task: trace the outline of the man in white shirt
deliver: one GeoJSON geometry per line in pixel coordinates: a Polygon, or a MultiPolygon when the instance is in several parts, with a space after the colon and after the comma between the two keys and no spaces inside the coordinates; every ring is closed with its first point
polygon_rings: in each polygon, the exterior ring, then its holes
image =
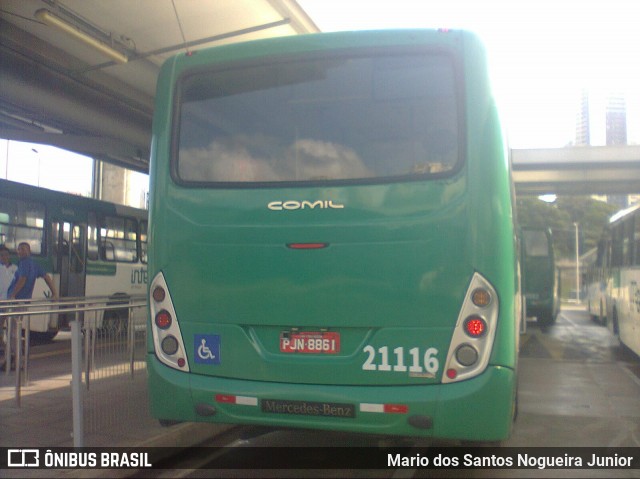
{"type": "Polygon", "coordinates": [[[7,291],[11,283],[14,278],[17,267],[16,265],[11,263],[9,250],[4,246],[0,246],[0,300],[7,300],[7,291]]]}
{"type": "MultiPolygon", "coordinates": [[[[0,301],[8,299],[7,293],[8,289],[14,278],[17,269],[17,265],[11,263],[9,250],[3,245],[0,248],[0,301]]],[[[4,365],[5,358],[5,354],[4,350],[6,345],[6,340],[5,327],[8,318],[0,318],[0,364],[4,365]]]]}

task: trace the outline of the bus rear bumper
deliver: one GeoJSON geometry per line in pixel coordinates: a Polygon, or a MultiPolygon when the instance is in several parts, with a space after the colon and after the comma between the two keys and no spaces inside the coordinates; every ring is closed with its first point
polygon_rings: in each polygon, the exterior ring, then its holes
{"type": "Polygon", "coordinates": [[[400,387],[380,386],[357,387],[353,386],[302,385],[239,380],[188,374],[168,368],[159,362],[153,354],[148,356],[148,371],[151,387],[149,392],[152,416],[162,420],[171,420],[261,425],[282,428],[290,427],[324,429],[388,435],[415,436],[476,441],[496,441],[506,439],[510,434],[513,417],[516,379],[513,369],[490,365],[483,374],[468,380],[445,385],[405,386],[400,387]]]}

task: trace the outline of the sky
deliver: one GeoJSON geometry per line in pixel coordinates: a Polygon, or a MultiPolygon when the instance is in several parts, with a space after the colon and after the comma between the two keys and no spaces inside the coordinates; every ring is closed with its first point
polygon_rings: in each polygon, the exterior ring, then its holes
{"type": "Polygon", "coordinates": [[[633,0],[318,0],[297,0],[322,31],[400,28],[464,28],[478,33],[487,47],[494,89],[512,148],[540,148],[563,147],[574,141],[577,115],[581,91],[587,88],[594,96],[603,97],[615,92],[622,92],[627,99],[628,143],[640,143],[640,2],[633,0]]]}
{"type": "MultiPolygon", "coordinates": [[[[93,170],[94,162],[92,158],[79,154],[48,145],[6,140],[0,138],[0,177],[18,182],[84,196],[91,196],[93,187],[93,170]]],[[[130,171],[127,178],[128,193],[125,199],[127,205],[140,208],[145,206],[143,199],[144,192],[148,192],[148,175],[130,171]]]]}
{"type": "Polygon", "coordinates": [[[47,145],[4,140],[0,138],[0,177],[23,183],[54,189],[85,196],[90,196],[92,189],[92,179],[93,161],[88,157],[47,145]]]}

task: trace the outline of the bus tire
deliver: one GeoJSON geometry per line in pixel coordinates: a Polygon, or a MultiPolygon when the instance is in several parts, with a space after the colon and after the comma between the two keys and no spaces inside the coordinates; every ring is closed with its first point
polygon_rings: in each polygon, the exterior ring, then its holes
{"type": "Polygon", "coordinates": [[[592,313],[592,304],[590,299],[589,298],[587,305],[587,311],[590,317],[591,321],[595,323],[599,322],[599,318],[598,315],[592,313]]]}
{"type": "Polygon", "coordinates": [[[122,310],[112,310],[110,311],[106,311],[103,318],[103,330],[105,334],[114,337],[121,337],[127,334],[127,326],[128,322],[125,313],[123,316],[122,310]]]}
{"type": "Polygon", "coordinates": [[[553,311],[544,311],[546,312],[540,314],[538,317],[538,322],[541,328],[546,328],[552,326],[555,322],[555,318],[552,312],[553,311]]]}
{"type": "Polygon", "coordinates": [[[514,396],[513,412],[512,417],[513,415],[512,421],[513,425],[515,423],[518,417],[519,411],[519,384],[517,381],[516,386],[516,390],[514,396]]]}
{"type": "Polygon", "coordinates": [[[164,427],[169,427],[182,423],[182,421],[177,420],[159,419],[158,421],[161,426],[164,427]]]}
{"type": "Polygon", "coordinates": [[[51,330],[44,332],[30,331],[30,345],[34,345],[45,344],[51,342],[57,334],[59,330],[51,330]]]}
{"type": "Polygon", "coordinates": [[[619,326],[617,310],[614,306],[612,314],[612,322],[613,334],[618,337],[619,337],[619,326]]]}

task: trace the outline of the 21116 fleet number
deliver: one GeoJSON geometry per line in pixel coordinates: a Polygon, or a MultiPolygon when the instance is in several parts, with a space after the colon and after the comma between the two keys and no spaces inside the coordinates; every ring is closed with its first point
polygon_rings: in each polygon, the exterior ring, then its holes
{"type": "Polygon", "coordinates": [[[393,353],[390,357],[388,346],[383,346],[377,349],[370,345],[366,345],[362,351],[368,355],[361,369],[368,371],[382,371],[405,372],[416,374],[422,374],[435,375],[439,369],[438,350],[432,347],[421,353],[420,348],[416,347],[409,349],[407,358],[405,352],[404,347],[397,347],[393,349],[393,353]]]}

